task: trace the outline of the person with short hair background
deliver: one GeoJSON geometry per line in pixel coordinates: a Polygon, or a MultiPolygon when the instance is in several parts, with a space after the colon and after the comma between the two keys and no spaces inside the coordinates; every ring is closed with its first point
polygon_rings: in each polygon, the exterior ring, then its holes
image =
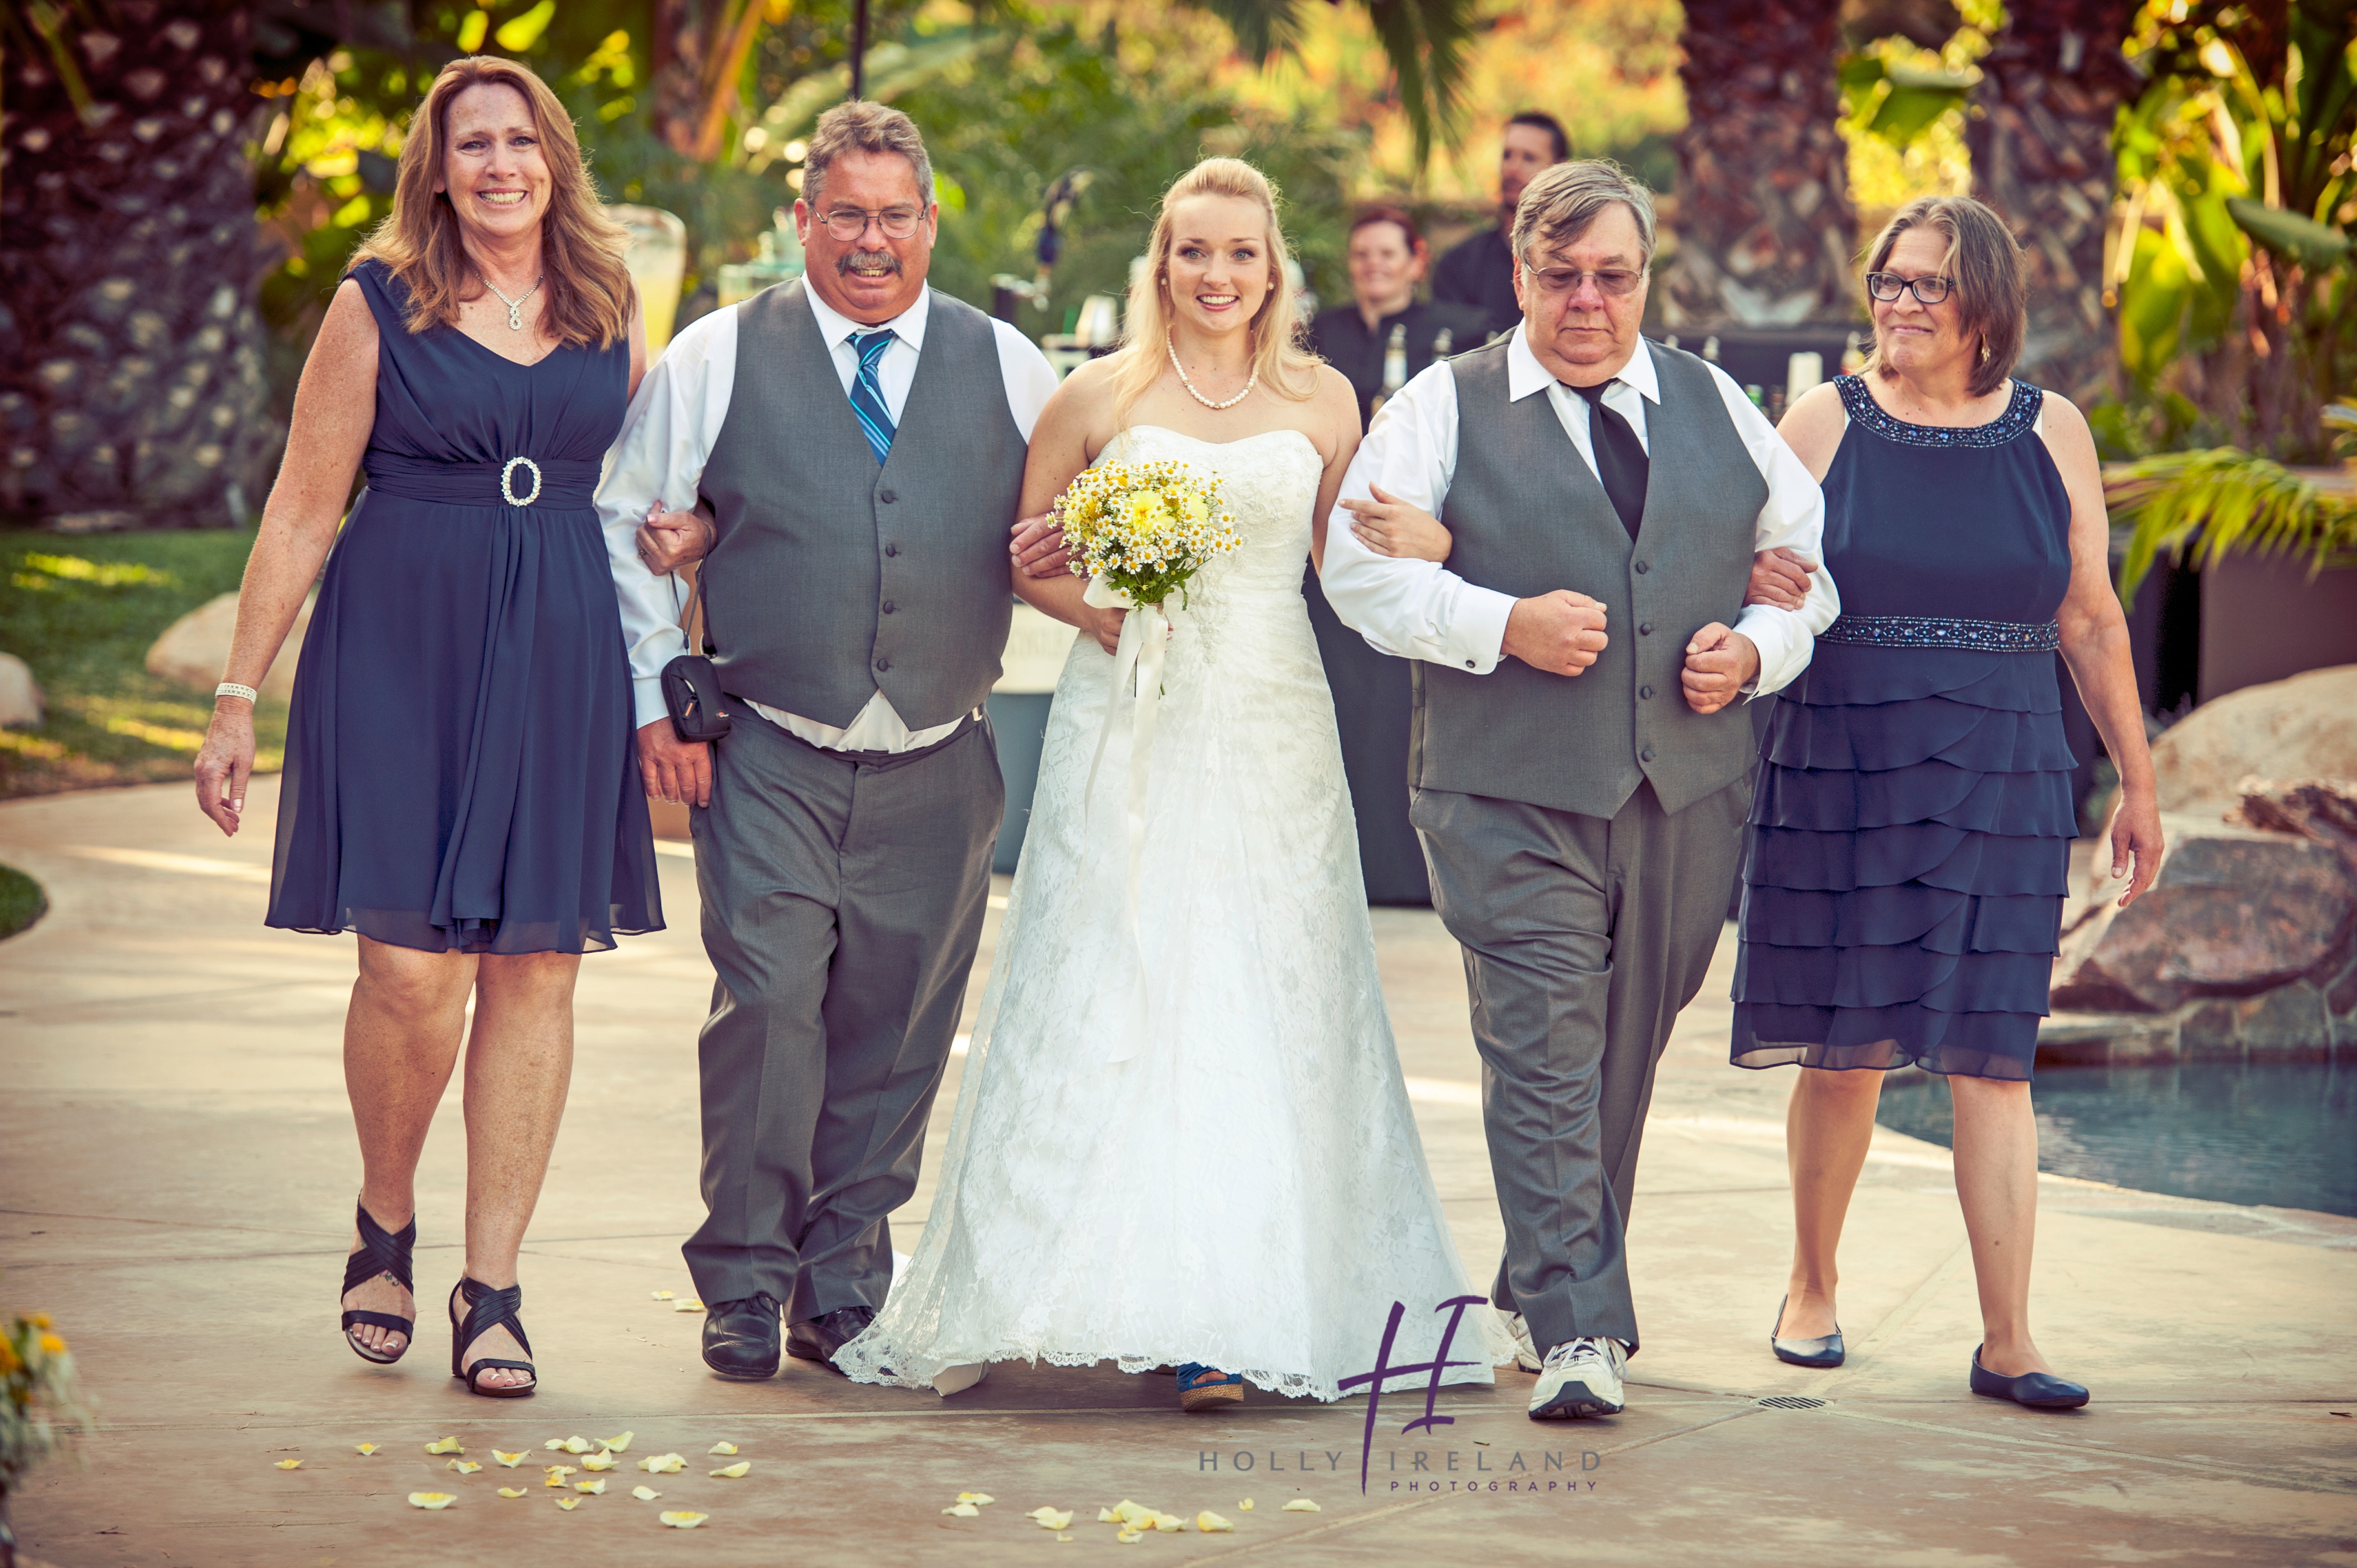
{"type": "Polygon", "coordinates": [[[1527,109],[1510,117],[1501,132],[1497,223],[1471,235],[1443,254],[1434,273],[1434,300],[1471,306],[1482,312],[1489,334],[1510,334],[1523,319],[1515,283],[1517,263],[1509,242],[1517,207],[1524,189],[1538,174],[1572,157],[1569,136],[1558,120],[1544,112],[1527,109]]]}

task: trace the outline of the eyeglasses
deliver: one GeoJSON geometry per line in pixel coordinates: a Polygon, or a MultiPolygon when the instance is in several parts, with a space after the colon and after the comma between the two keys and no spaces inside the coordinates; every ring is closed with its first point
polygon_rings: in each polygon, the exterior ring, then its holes
{"type": "Polygon", "coordinates": [[[852,242],[863,237],[871,220],[879,227],[886,238],[906,241],[916,233],[923,217],[922,209],[897,207],[873,211],[845,207],[834,209],[824,214],[823,223],[829,234],[838,242],[852,242]]]}
{"type": "Polygon", "coordinates": [[[1911,292],[1918,302],[1925,306],[1935,306],[1946,300],[1953,289],[1955,280],[1940,276],[1926,276],[1910,279],[1888,273],[1868,274],[1864,281],[1872,298],[1885,303],[1896,301],[1903,292],[1911,292]]]}
{"type": "Polygon", "coordinates": [[[1524,269],[1543,292],[1551,295],[1575,294],[1584,280],[1592,280],[1600,294],[1612,297],[1623,297],[1634,292],[1643,280],[1643,273],[1626,269],[1607,269],[1590,273],[1565,268],[1534,269],[1526,265],[1524,269]]]}

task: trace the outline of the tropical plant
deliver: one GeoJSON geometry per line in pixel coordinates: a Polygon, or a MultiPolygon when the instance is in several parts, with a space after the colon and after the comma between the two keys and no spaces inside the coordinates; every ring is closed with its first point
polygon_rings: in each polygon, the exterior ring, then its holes
{"type": "MultiPolygon", "coordinates": [[[[1477,30],[1475,0],[1361,0],[1396,83],[1399,102],[1412,131],[1416,168],[1421,172],[1436,140],[1451,136],[1457,128],[1470,49],[1477,30]]],[[[1260,64],[1296,47],[1302,34],[1305,0],[1191,0],[1228,23],[1243,52],[1260,64]]]]}
{"type": "Polygon", "coordinates": [[[2163,551],[2197,570],[2237,551],[2307,557],[2311,576],[2330,567],[2357,564],[2357,501],[2324,493],[2314,481],[2268,458],[2229,447],[2157,455],[2128,465],[2108,477],[2106,489],[2113,522],[2128,532],[2118,580],[2122,598],[2132,603],[2136,586],[2163,551]]]}

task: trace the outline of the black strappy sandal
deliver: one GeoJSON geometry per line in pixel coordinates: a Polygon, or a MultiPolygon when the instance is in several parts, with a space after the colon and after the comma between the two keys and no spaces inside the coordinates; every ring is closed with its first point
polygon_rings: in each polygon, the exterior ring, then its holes
{"type": "MultiPolygon", "coordinates": [[[[360,1250],[349,1255],[342,1290],[343,1294],[382,1275],[392,1277],[403,1289],[414,1292],[412,1257],[417,1229],[414,1217],[399,1233],[387,1232],[361,1205],[356,1204],[357,1230],[362,1243],[360,1250]]],[[[412,1318],[370,1310],[344,1309],[340,1317],[348,1345],[363,1359],[381,1366],[397,1362],[414,1340],[412,1318]],[[389,1328],[404,1336],[401,1348],[388,1355],[371,1350],[351,1337],[350,1329],[362,1325],[389,1328]]]]}
{"type": "Polygon", "coordinates": [[[528,1356],[532,1349],[519,1316],[522,1297],[521,1283],[495,1289],[469,1277],[461,1277],[450,1301],[453,1331],[452,1376],[465,1381],[469,1392],[486,1398],[515,1398],[532,1395],[537,1389],[536,1369],[531,1361],[482,1358],[460,1366],[465,1348],[490,1328],[505,1326],[528,1356]],[[500,1369],[518,1369],[533,1375],[533,1382],[514,1387],[483,1387],[478,1380],[483,1371],[500,1369]],[[462,1297],[469,1308],[462,1323],[458,1316],[457,1306],[462,1297]]]}

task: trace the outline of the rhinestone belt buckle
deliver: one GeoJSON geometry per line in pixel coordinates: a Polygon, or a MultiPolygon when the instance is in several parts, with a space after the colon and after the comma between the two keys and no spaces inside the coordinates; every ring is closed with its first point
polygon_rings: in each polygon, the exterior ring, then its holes
{"type": "Polygon", "coordinates": [[[528,507],[535,501],[542,489],[542,470],[533,460],[526,456],[518,456],[509,459],[500,472],[500,492],[508,505],[518,508],[528,507]],[[519,466],[531,470],[531,491],[521,499],[513,491],[511,481],[513,473],[519,466]]]}

